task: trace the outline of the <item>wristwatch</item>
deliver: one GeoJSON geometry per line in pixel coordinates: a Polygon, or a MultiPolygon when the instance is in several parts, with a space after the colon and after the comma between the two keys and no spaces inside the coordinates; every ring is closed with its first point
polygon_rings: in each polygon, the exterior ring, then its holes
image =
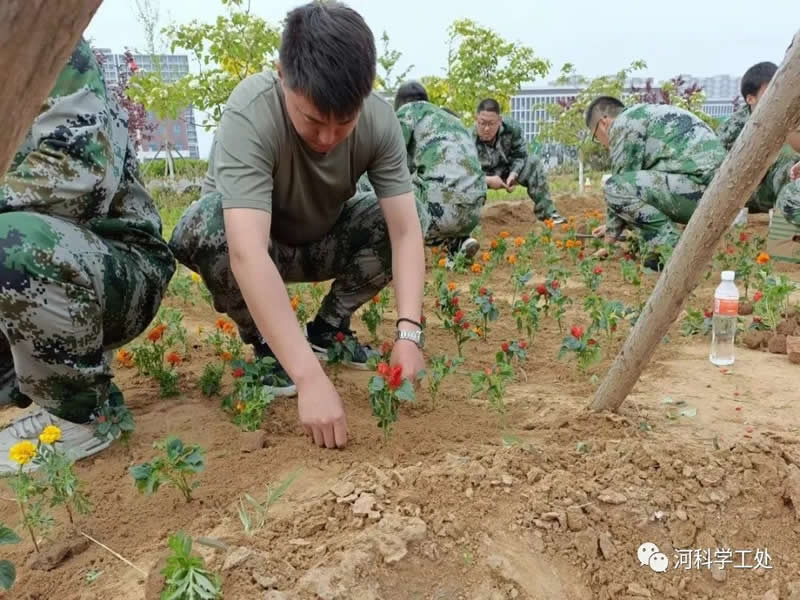
{"type": "Polygon", "coordinates": [[[420,349],[424,349],[425,335],[422,330],[413,330],[397,329],[395,341],[404,340],[409,340],[416,344],[420,349]]]}

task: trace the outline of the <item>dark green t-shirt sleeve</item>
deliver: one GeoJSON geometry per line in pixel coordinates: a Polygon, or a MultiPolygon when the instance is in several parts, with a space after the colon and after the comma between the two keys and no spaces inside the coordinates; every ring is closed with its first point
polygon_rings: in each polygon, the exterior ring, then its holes
{"type": "Polygon", "coordinates": [[[408,170],[406,148],[403,133],[399,122],[390,109],[386,112],[390,118],[380,120],[381,125],[378,135],[379,140],[375,157],[368,169],[368,177],[379,199],[401,195],[412,191],[411,178],[408,170]]]}
{"type": "Polygon", "coordinates": [[[222,194],[223,208],[252,208],[271,212],[272,205],[274,150],[270,145],[265,145],[255,125],[248,116],[235,110],[227,109],[223,114],[217,131],[214,149],[214,165],[216,189],[222,194]]]}

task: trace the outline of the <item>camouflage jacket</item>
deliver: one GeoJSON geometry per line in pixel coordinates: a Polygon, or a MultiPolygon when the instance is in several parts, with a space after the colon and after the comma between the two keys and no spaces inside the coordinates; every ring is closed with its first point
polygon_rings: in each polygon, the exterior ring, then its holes
{"type": "Polygon", "coordinates": [[[698,184],[708,184],[721,164],[726,154],[721,142],[711,128],[690,112],[670,105],[638,104],[625,109],[614,121],[609,132],[612,173],[617,174],[624,172],[653,170],[670,173],[685,174],[698,184]]]}
{"type": "Polygon", "coordinates": [[[406,145],[409,171],[421,179],[436,182],[447,202],[449,193],[453,195],[453,202],[471,202],[486,196],[487,191],[485,179],[471,135],[458,118],[430,102],[420,101],[406,104],[400,107],[397,112],[406,145]]]}
{"type": "Polygon", "coordinates": [[[729,152],[746,124],[750,116],[750,105],[744,104],[721,124],[717,130],[717,134],[725,149],[729,152]]]}
{"type": "Polygon", "coordinates": [[[81,39],[61,73],[13,159],[8,172],[0,180],[0,212],[29,211],[55,216],[87,228],[105,239],[151,248],[167,260],[172,257],[162,236],[162,223],[154,203],[140,181],[134,148],[128,134],[127,113],[107,91],[101,69],[88,43],[81,39]]]}
{"type": "Polygon", "coordinates": [[[478,137],[477,129],[472,130],[481,166],[485,175],[489,176],[499,174],[521,173],[528,156],[527,145],[523,135],[521,125],[515,120],[507,116],[503,116],[501,125],[493,142],[484,142],[478,137]]]}

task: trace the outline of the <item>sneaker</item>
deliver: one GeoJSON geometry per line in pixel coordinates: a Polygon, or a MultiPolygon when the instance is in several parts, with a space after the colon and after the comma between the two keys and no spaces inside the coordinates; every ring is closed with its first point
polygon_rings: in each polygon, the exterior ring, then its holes
{"type": "MultiPolygon", "coordinates": [[[[65,452],[68,457],[76,461],[92,456],[109,447],[113,440],[111,436],[100,438],[95,435],[95,427],[91,424],[78,424],[67,421],[53,415],[43,409],[39,408],[15,420],[0,432],[0,476],[7,476],[18,472],[20,466],[9,458],[9,450],[18,443],[27,440],[37,445],[39,435],[46,426],[55,425],[61,430],[61,439],[57,443],[57,447],[65,452]]],[[[22,469],[26,472],[36,471],[40,467],[29,461],[22,469]]]]}
{"type": "Polygon", "coordinates": [[[352,360],[342,361],[342,364],[354,369],[363,370],[369,370],[368,362],[371,357],[381,355],[370,346],[361,344],[353,331],[346,328],[340,329],[334,328],[322,321],[316,320],[307,324],[308,338],[315,355],[323,362],[328,362],[328,350],[336,341],[339,334],[343,335],[345,344],[352,354],[352,360]]]}
{"type": "Polygon", "coordinates": [[[297,390],[296,386],[267,345],[265,344],[255,344],[254,347],[256,358],[270,358],[275,361],[270,372],[264,375],[262,379],[265,389],[275,397],[293,397],[297,395],[297,390]]]}
{"type": "Polygon", "coordinates": [[[480,243],[476,239],[469,237],[462,242],[460,246],[460,251],[469,259],[473,258],[476,255],[480,248],[480,243]]]}
{"type": "Polygon", "coordinates": [[[549,217],[553,222],[555,225],[566,223],[567,219],[559,214],[558,212],[553,212],[549,217]]]}

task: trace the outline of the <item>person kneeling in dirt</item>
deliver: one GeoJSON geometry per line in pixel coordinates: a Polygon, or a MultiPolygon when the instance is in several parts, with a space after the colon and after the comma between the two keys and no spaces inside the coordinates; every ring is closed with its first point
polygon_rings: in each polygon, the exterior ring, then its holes
{"type": "Polygon", "coordinates": [[[204,189],[207,193],[187,209],[175,229],[169,245],[180,262],[203,276],[217,310],[228,314],[236,323],[243,341],[253,345],[257,357],[274,357],[279,363],[268,386],[275,395],[298,395],[299,418],[316,444],[331,448],[345,445],[348,431],[342,401],[314,354],[324,360],[330,347],[345,335],[354,353],[347,365],[365,369],[371,350],[359,344],[350,328],[351,315],[395,278],[398,338],[392,352],[392,364],[401,366],[404,378],[415,378],[423,367],[421,317],[424,270],[423,233],[409,175],[401,129],[390,105],[372,91],[377,69],[374,36],[358,13],[337,2],[313,2],[289,12],[280,44],[278,73],[256,73],[239,84],[228,101],[215,136],[204,189]],[[294,316],[284,282],[309,282],[335,279],[313,322],[307,324],[307,341],[294,316]],[[355,193],[356,182],[365,171],[378,194],[355,193]]]}
{"type": "Polygon", "coordinates": [[[690,112],[670,105],[638,104],[626,108],[618,98],[603,96],[594,99],[586,111],[586,125],[592,133],[592,139],[610,150],[612,176],[603,184],[607,211],[607,222],[592,232],[598,237],[604,237],[607,243],[614,244],[626,226],[639,231],[650,252],[644,264],[657,271],[660,260],[655,250],[660,246],[675,247],[680,235],[675,223],[687,224],[725,156],[725,150],[714,132],[701,120],[690,112]]]}
{"type": "MultiPolygon", "coordinates": [[[[428,220],[425,244],[429,246],[443,246],[451,258],[460,251],[470,258],[477,253],[480,243],[469,235],[479,223],[481,210],[486,200],[487,189],[484,176],[470,132],[452,112],[431,103],[425,89],[419,82],[409,81],[400,86],[396,94],[394,107],[403,133],[415,197],[426,209],[428,220]]],[[[368,179],[362,176],[359,182],[359,190],[372,191],[368,179]]]]}
{"type": "Polygon", "coordinates": [[[154,318],[176,264],[162,235],[160,216],[139,178],[135,152],[128,131],[127,115],[104,86],[103,73],[88,43],[81,39],[58,78],[0,184],[0,404],[26,406],[32,402],[39,406],[0,431],[0,476],[17,471],[18,465],[9,460],[9,448],[24,440],[34,441],[45,426],[56,425],[61,429],[63,449],[75,459],[83,459],[107,447],[113,440],[96,437],[91,421],[106,405],[121,406],[123,396],[112,382],[111,351],[136,338],[154,318]]]}
{"type": "Polygon", "coordinates": [[[538,156],[529,154],[521,126],[518,122],[507,116],[501,116],[499,103],[493,99],[489,98],[481,101],[477,108],[475,128],[473,134],[475,143],[488,188],[493,189],[503,189],[510,192],[519,184],[525,187],[529,196],[533,202],[535,215],[540,220],[550,219],[557,224],[567,222],[556,210],[550,195],[544,165],[538,156]]]}
{"type": "MultiPolygon", "coordinates": [[[[750,213],[765,213],[774,207],[778,209],[789,222],[800,226],[800,184],[790,178],[790,170],[800,159],[800,132],[794,131],[788,135],[785,145],[746,205],[750,213]]],[[[718,135],[726,150],[730,150],[741,133],[754,109],[768,87],[778,68],[773,62],[763,62],[755,65],[747,70],[742,79],[741,90],[745,105],[728,118],[719,128],[718,135]]]]}

